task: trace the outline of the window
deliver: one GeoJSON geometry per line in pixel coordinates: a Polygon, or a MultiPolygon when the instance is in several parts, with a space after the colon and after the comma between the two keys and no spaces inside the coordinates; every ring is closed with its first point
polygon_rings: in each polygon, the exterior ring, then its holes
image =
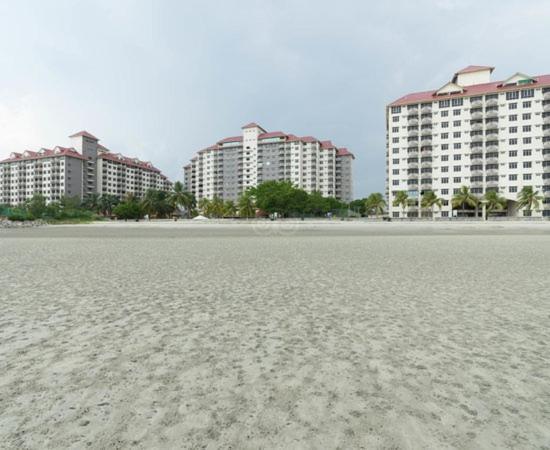
{"type": "Polygon", "coordinates": [[[454,143],[453,146],[454,149],[456,150],[461,149],[461,143],[454,143]]]}
{"type": "Polygon", "coordinates": [[[441,111],[441,117],[448,117],[448,110],[443,110],[445,111],[441,111]]]}
{"type": "Polygon", "coordinates": [[[453,110],[453,116],[460,116],[461,114],[461,110],[457,109],[455,110],[453,110]]]}
{"type": "Polygon", "coordinates": [[[461,132],[454,132],[453,134],[453,138],[460,138],[461,136],[461,132]]]}
{"type": "Polygon", "coordinates": [[[515,169],[517,168],[517,164],[519,163],[516,162],[510,162],[509,164],[509,168],[511,169],[515,169]]]}
{"type": "Polygon", "coordinates": [[[399,132],[399,127],[392,127],[392,132],[395,133],[399,132]]]}
{"type": "Polygon", "coordinates": [[[444,161],[448,161],[448,155],[442,155],[441,157],[441,161],[444,162],[444,161]]]}
{"type": "Polygon", "coordinates": [[[457,161],[461,160],[461,155],[459,154],[455,154],[453,157],[454,160],[457,161]]]}
{"type": "Polygon", "coordinates": [[[448,184],[449,182],[449,178],[445,177],[441,178],[441,183],[444,184],[448,184]]]}
{"type": "Polygon", "coordinates": [[[460,165],[457,165],[453,166],[453,171],[455,172],[459,172],[461,171],[461,167],[460,165]]]}
{"type": "Polygon", "coordinates": [[[510,92],[506,92],[506,100],[515,100],[519,98],[519,91],[512,91],[510,92]]]}
{"type": "Polygon", "coordinates": [[[522,115],[522,119],[525,120],[530,120],[531,118],[531,113],[525,113],[522,115]]]}
{"type": "Polygon", "coordinates": [[[399,137],[393,137],[392,139],[392,143],[399,143],[399,137]]]}
{"type": "Polygon", "coordinates": [[[522,106],[524,107],[522,108],[530,108],[531,106],[531,101],[524,101],[522,106]]]}
{"type": "Polygon", "coordinates": [[[450,100],[440,100],[439,103],[439,108],[446,108],[450,107],[450,100]]]}
{"type": "Polygon", "coordinates": [[[517,191],[517,186],[510,186],[509,188],[509,192],[512,193],[516,193],[517,191]]]}
{"type": "Polygon", "coordinates": [[[517,145],[518,141],[517,142],[517,138],[511,138],[513,139],[509,139],[509,145],[517,145]]]}
{"type": "Polygon", "coordinates": [[[512,127],[509,127],[509,133],[517,133],[518,130],[516,126],[512,127]]]}
{"type": "Polygon", "coordinates": [[[453,126],[458,127],[462,126],[461,125],[461,121],[460,120],[457,120],[453,121],[453,126]]]}
{"type": "Polygon", "coordinates": [[[393,154],[398,154],[399,152],[399,148],[393,148],[392,151],[393,154]]]}
{"type": "Polygon", "coordinates": [[[449,137],[449,133],[442,133],[441,135],[441,139],[448,139],[449,137]]]}
{"type": "Polygon", "coordinates": [[[392,107],[391,108],[391,112],[392,114],[396,114],[401,113],[401,106],[394,106],[392,107]]]}
{"type": "Polygon", "coordinates": [[[532,150],[530,149],[526,149],[524,150],[523,151],[523,156],[531,156],[532,154],[532,150]]]}
{"type": "Polygon", "coordinates": [[[523,164],[523,168],[531,168],[532,166],[532,162],[530,161],[524,161],[523,164]]]}
{"type": "Polygon", "coordinates": [[[513,151],[509,151],[509,157],[517,157],[517,150],[511,150],[513,151]]]}
{"type": "Polygon", "coordinates": [[[393,175],[399,175],[399,169],[393,169],[392,172],[393,175]]]}
{"type": "Polygon", "coordinates": [[[529,98],[534,97],[534,89],[527,89],[521,91],[521,98],[529,98]]]}
{"type": "Polygon", "coordinates": [[[517,103],[512,103],[508,104],[508,106],[509,110],[513,110],[517,109],[517,103]]]}
{"type": "Polygon", "coordinates": [[[532,175],[530,174],[523,174],[523,180],[526,181],[530,180],[532,179],[532,175]]]}
{"type": "Polygon", "coordinates": [[[442,166],[441,168],[441,172],[443,173],[447,173],[449,170],[448,171],[449,167],[447,166],[442,166]]]}
{"type": "Polygon", "coordinates": [[[399,122],[400,117],[398,116],[393,116],[392,120],[394,121],[392,122],[399,122]]]}
{"type": "Polygon", "coordinates": [[[449,144],[441,144],[441,149],[444,150],[448,150],[449,146],[449,144]]]}
{"type": "Polygon", "coordinates": [[[462,180],[461,177],[454,177],[453,180],[454,183],[461,183],[462,180]]]}
{"type": "Polygon", "coordinates": [[[399,180],[392,180],[392,185],[399,185],[399,180]]]}
{"type": "Polygon", "coordinates": [[[441,128],[448,128],[449,124],[449,122],[445,121],[447,122],[441,122],[441,128]]]}
{"type": "Polygon", "coordinates": [[[452,99],[452,106],[462,106],[463,104],[463,98],[454,98],[456,99],[452,99]]]}
{"type": "Polygon", "coordinates": [[[448,195],[448,189],[442,189],[441,192],[442,195],[448,195]]]}
{"type": "Polygon", "coordinates": [[[525,139],[524,137],[522,141],[523,143],[524,144],[531,144],[532,142],[532,138],[530,137],[525,137],[525,139]]]}
{"type": "Polygon", "coordinates": [[[522,131],[525,132],[531,132],[531,125],[525,125],[522,127],[522,131]]]}
{"type": "Polygon", "coordinates": [[[399,164],[399,159],[393,159],[392,162],[394,164],[399,164]]]}
{"type": "Polygon", "coordinates": [[[508,178],[510,182],[511,181],[516,181],[517,179],[517,174],[510,174],[508,178]]]}
{"type": "Polygon", "coordinates": [[[518,116],[514,114],[515,115],[509,115],[509,121],[517,121],[518,116]]]}

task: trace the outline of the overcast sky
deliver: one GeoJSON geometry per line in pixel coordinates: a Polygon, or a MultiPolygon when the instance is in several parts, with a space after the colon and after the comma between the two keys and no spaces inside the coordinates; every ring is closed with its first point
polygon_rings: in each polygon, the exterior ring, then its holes
{"type": "Polygon", "coordinates": [[[183,179],[181,168],[193,153],[227,136],[240,134],[240,127],[253,120],[271,132],[278,130],[299,135],[312,135],[349,148],[356,156],[354,171],[356,198],[384,188],[385,105],[408,92],[438,88],[450,79],[455,71],[469,64],[496,66],[494,79],[502,79],[518,71],[531,75],[550,73],[550,1],[411,0],[378,2],[334,0],[288,1],[184,1],[153,0],[49,1],[0,0],[0,159],[13,151],[70,144],[67,136],[84,128],[97,136],[109,149],[151,161],[172,179],[183,179]]]}

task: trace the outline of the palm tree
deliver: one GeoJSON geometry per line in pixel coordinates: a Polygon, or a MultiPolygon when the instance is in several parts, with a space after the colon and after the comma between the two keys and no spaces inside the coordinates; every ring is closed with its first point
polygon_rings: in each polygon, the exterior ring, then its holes
{"type": "Polygon", "coordinates": [[[224,202],[223,211],[223,217],[233,217],[236,215],[237,209],[235,204],[233,200],[228,200],[224,202]]]}
{"type": "Polygon", "coordinates": [[[99,202],[100,198],[100,194],[96,193],[90,193],[92,194],[87,194],[84,198],[82,202],[82,207],[89,210],[94,212],[98,212],[100,209],[100,204],[99,202]]]}
{"type": "Polygon", "coordinates": [[[99,209],[101,213],[105,216],[111,216],[114,208],[119,204],[119,200],[117,196],[110,194],[103,194],[99,199],[99,209]]]}
{"type": "Polygon", "coordinates": [[[507,200],[496,191],[487,191],[484,196],[484,200],[486,209],[486,215],[485,219],[487,219],[487,216],[494,211],[500,210],[504,210],[507,206],[507,200]]]}
{"type": "Polygon", "coordinates": [[[432,213],[432,219],[435,220],[435,206],[438,206],[441,210],[442,204],[442,199],[438,197],[437,196],[433,191],[426,191],[423,196],[422,198],[421,205],[423,208],[427,208],[431,209],[432,213]]]}
{"type": "Polygon", "coordinates": [[[191,192],[185,191],[183,184],[179,181],[174,183],[173,190],[170,194],[169,201],[173,207],[178,209],[182,207],[184,208],[188,217],[189,217],[191,210],[196,206],[196,202],[195,198],[191,192]]]}
{"type": "Polygon", "coordinates": [[[211,205],[211,201],[207,198],[205,197],[200,199],[198,203],[198,207],[201,213],[202,214],[208,217],[210,213],[211,208],[210,203],[211,205]]]}
{"type": "Polygon", "coordinates": [[[365,202],[366,209],[367,213],[373,212],[376,217],[384,213],[385,209],[386,203],[381,193],[373,193],[368,196],[365,202]]]}
{"type": "Polygon", "coordinates": [[[401,206],[403,214],[404,214],[406,206],[408,205],[409,201],[409,197],[406,191],[398,191],[395,196],[393,203],[392,202],[393,206],[401,206]]]}
{"type": "Polygon", "coordinates": [[[239,197],[238,206],[239,216],[248,218],[250,217],[254,217],[256,210],[254,197],[251,192],[247,190],[239,197]]]}
{"type": "Polygon", "coordinates": [[[475,195],[471,193],[470,189],[466,186],[462,186],[457,194],[454,195],[452,199],[452,207],[455,209],[462,207],[462,210],[465,210],[466,206],[470,207],[475,208],[477,218],[477,210],[479,203],[479,199],[475,195]]]}
{"type": "Polygon", "coordinates": [[[533,186],[524,186],[518,195],[518,208],[524,208],[528,211],[527,215],[531,215],[531,210],[539,208],[540,202],[542,200],[542,196],[539,195],[538,191],[534,191],[533,186]]]}
{"type": "Polygon", "coordinates": [[[156,191],[152,189],[148,189],[145,194],[141,202],[142,209],[146,213],[151,217],[157,213],[158,201],[156,191]]]}

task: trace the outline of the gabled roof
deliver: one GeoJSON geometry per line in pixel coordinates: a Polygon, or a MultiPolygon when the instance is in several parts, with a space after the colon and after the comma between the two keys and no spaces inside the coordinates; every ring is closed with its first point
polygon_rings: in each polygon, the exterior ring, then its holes
{"type": "Polygon", "coordinates": [[[86,160],[87,159],[73,148],[68,148],[57,146],[53,149],[42,149],[38,152],[27,150],[22,153],[12,153],[9,158],[5,159],[0,162],[10,162],[30,160],[64,156],[71,157],[79,159],[86,160]]]}
{"type": "Polygon", "coordinates": [[[460,86],[453,82],[448,82],[443,86],[439,89],[437,90],[436,95],[450,94],[453,93],[460,93],[464,92],[464,88],[460,86]]]}
{"type": "Polygon", "coordinates": [[[161,174],[160,170],[155,167],[149,162],[145,162],[140,160],[136,158],[131,158],[120,154],[116,154],[107,151],[105,152],[98,153],[98,159],[102,159],[109,160],[115,162],[119,162],[129,166],[140,168],[155,172],[161,174]]]}
{"type": "Polygon", "coordinates": [[[321,141],[321,148],[324,149],[334,149],[337,147],[329,140],[325,140],[327,141],[321,141]]]}
{"type": "Polygon", "coordinates": [[[470,65],[458,71],[454,74],[455,76],[461,74],[471,73],[485,70],[489,70],[492,72],[494,69],[494,67],[488,66],[470,65]]]}
{"type": "MultiPolygon", "coordinates": [[[[501,80],[496,82],[484,83],[475,85],[465,86],[463,93],[450,94],[444,97],[447,98],[452,98],[473,96],[500,92],[504,92],[520,88],[520,86],[514,85],[505,86],[501,80]]],[[[439,99],[436,97],[437,91],[433,90],[408,94],[396,100],[387,106],[396,106],[405,105],[413,103],[429,102],[439,99]]],[[[550,74],[531,77],[538,86],[550,86],[550,74]]]]}
{"type": "Polygon", "coordinates": [[[84,130],[81,131],[76,133],[70,136],[68,138],[81,137],[81,136],[98,141],[99,139],[90,133],[84,130]]]}
{"type": "Polygon", "coordinates": [[[244,126],[240,128],[242,129],[253,128],[257,128],[261,129],[264,133],[267,131],[257,124],[253,122],[250,123],[245,125],[244,126]]]}
{"type": "Polygon", "coordinates": [[[227,137],[217,142],[219,144],[235,142],[241,142],[243,141],[243,137],[241,136],[235,136],[233,137],[227,137]]]}
{"type": "Polygon", "coordinates": [[[507,79],[503,81],[502,82],[501,86],[507,86],[518,85],[520,81],[527,81],[530,83],[520,83],[523,84],[536,83],[535,79],[523,73],[517,72],[516,73],[507,79]]]}
{"type": "Polygon", "coordinates": [[[337,156],[341,157],[345,157],[350,156],[354,159],[355,159],[354,154],[350,152],[349,152],[347,148],[339,148],[337,152],[337,156]]]}
{"type": "Polygon", "coordinates": [[[280,131],[276,131],[272,132],[267,132],[263,133],[258,136],[258,139],[264,139],[280,137],[281,138],[286,138],[287,135],[284,133],[280,131]]]}

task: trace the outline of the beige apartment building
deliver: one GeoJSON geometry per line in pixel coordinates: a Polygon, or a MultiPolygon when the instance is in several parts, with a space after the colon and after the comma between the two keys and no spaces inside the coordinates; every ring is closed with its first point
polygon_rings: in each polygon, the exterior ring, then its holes
{"type": "Polygon", "coordinates": [[[224,199],[237,200],[240,194],[250,187],[269,180],[287,180],[309,192],[319,191],[323,196],[334,197],[346,202],[353,200],[352,164],[355,156],[345,148],[339,148],[330,141],[321,141],[311,136],[300,137],[279,131],[269,132],[254,122],[242,127],[242,134],[222,139],[215,144],[196,153],[189,164],[184,167],[185,188],[194,194],[197,199],[219,197],[224,199]]]}
{"type": "Polygon", "coordinates": [[[435,217],[451,217],[459,213],[452,208],[452,197],[464,185],[480,198],[489,190],[497,191],[509,201],[505,215],[520,216],[550,217],[550,75],[531,76],[518,72],[501,81],[490,81],[494,67],[480,66],[468,66],[454,74],[451,80],[438,89],[408,94],[389,104],[386,109],[387,144],[386,155],[386,187],[390,217],[417,217],[430,211],[419,212],[418,200],[425,191],[434,191],[443,201],[443,208],[435,210],[435,217]],[[532,211],[517,208],[517,196],[524,186],[532,186],[544,199],[539,209],[532,211]],[[406,191],[413,202],[408,207],[392,206],[397,191],[406,191]]]}
{"type": "Polygon", "coordinates": [[[64,196],[82,198],[90,194],[111,194],[121,198],[128,193],[141,198],[148,189],[171,190],[171,184],[167,178],[149,162],[145,162],[135,158],[130,158],[114,152],[99,144],[99,139],[84,130],[70,136],[73,146],[69,148],[58,146],[52,149],[43,148],[37,151],[26,151],[22,153],[12,153],[9,158],[0,162],[0,204],[17,205],[31,198],[35,192],[42,194],[48,202],[58,200],[64,196]]]}

